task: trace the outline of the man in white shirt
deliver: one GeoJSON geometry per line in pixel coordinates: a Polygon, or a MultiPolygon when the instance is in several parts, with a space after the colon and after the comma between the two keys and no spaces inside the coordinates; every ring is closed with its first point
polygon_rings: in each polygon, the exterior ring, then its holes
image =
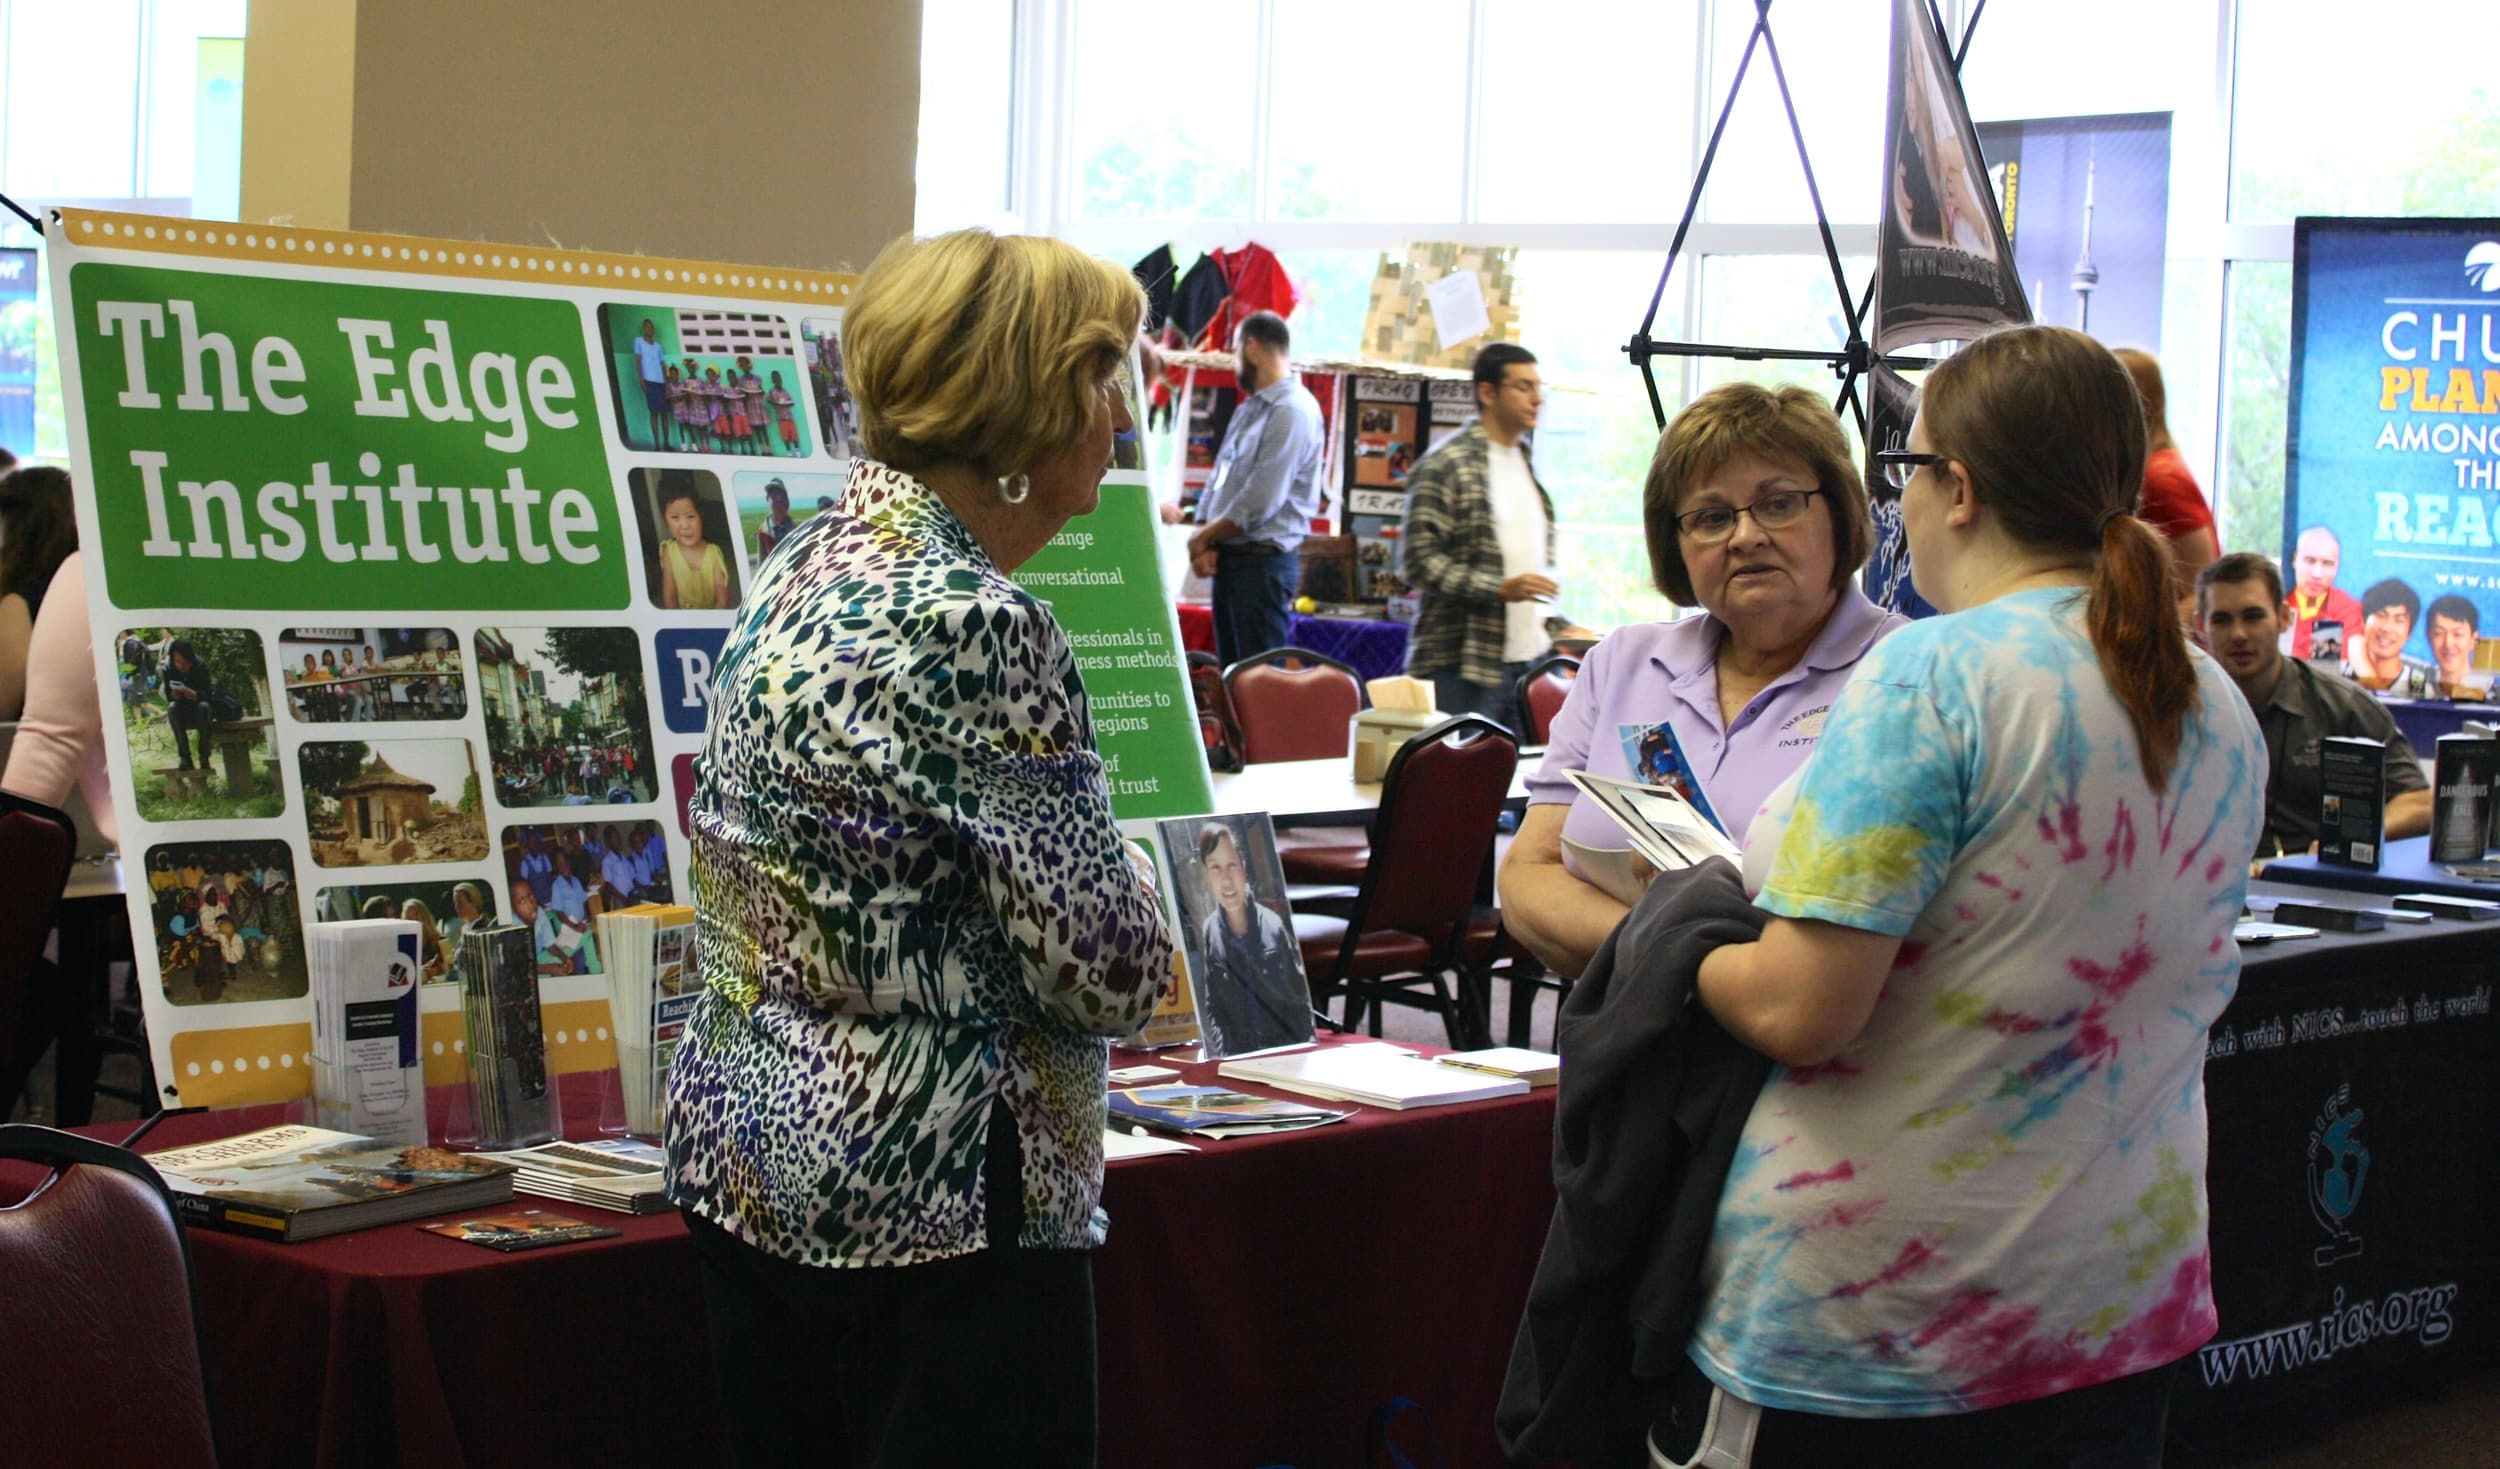
{"type": "Polygon", "coordinates": [[[1408,648],[1407,673],[1433,681],[1442,713],[1481,713],[1524,733],[1526,727],[1513,693],[1528,665],[1551,648],[1543,621],[1556,594],[1553,508],[1528,459],[1529,438],[1541,412],[1543,390],[1535,356],[1515,343],[1493,343],[1478,352],[1472,369],[1479,416],[1433,450],[1413,471],[1399,551],[1401,576],[1422,593],[1422,606],[1408,648]]]}
{"type": "Polygon", "coordinates": [[[673,448],[670,435],[672,413],[667,394],[663,348],[657,338],[655,322],[646,316],[639,333],[632,344],[643,394],[652,446],[658,448],[673,448]]]}

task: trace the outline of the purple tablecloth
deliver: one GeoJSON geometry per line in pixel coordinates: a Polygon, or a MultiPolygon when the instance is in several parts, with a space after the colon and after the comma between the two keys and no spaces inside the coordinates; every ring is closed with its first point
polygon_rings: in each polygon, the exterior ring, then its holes
{"type": "Polygon", "coordinates": [[[1406,623],[1332,618],[1297,614],[1292,617],[1289,644],[1334,658],[1354,668],[1365,681],[1403,673],[1409,632],[1406,623]]]}

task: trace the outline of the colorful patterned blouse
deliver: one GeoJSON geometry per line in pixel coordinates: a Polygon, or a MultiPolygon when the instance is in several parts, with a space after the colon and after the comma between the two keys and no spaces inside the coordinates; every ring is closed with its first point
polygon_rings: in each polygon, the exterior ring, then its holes
{"type": "Polygon", "coordinates": [[[1081,1248],[1099,1244],[1107,1036],[1129,1032],[1151,1012],[1173,953],[1160,906],[1133,873],[1120,844],[1073,654],[1049,611],[1002,575],[943,501],[911,477],[856,460],[838,508],[815,517],[763,564],[713,674],[713,705],[690,815],[700,963],[709,987],[674,1056],[666,1121],[671,1198],[766,1252],[828,1267],[906,1265],[984,1248],[986,1125],[992,1099],[1005,1099],[1021,1139],[1024,1247],[1081,1248]]]}
{"type": "Polygon", "coordinates": [[[1896,631],[1869,652],[1830,713],[1817,753],[1753,820],[1747,874],[1767,910],[1905,939],[1865,1031],[1823,1066],[1775,1071],[1747,1121],[1705,1265],[1706,1307],[1691,1355],[1729,1393],[1769,1407],[1846,1416],[1913,1416],[1988,1409],[2092,1385],[2173,1362],[2207,1339],[2216,1324],[2209,1286],[2203,1065],[2208,1029],[2235,992],[2240,960],[2231,934],[2263,810],[2265,749],[2244,701],[2211,658],[2194,653],[2199,692],[2164,794],[2146,784],[2132,728],[2101,674],[2072,589],[2024,592],[1896,631]]]}

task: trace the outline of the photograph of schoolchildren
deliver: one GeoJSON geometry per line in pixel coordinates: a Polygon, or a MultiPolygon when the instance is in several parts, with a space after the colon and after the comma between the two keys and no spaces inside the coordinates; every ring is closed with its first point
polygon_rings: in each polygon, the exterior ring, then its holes
{"type": "Polygon", "coordinates": [[[750,549],[749,565],[758,565],[806,520],[834,505],[843,484],[839,476],[787,473],[739,472],[732,478],[742,542],[750,549]]]}
{"type": "Polygon", "coordinates": [[[300,723],[450,720],[465,717],[467,706],[460,639],[448,628],[289,628],[279,635],[279,668],[291,717],[300,723]]]}
{"type": "Polygon", "coordinates": [[[117,638],[118,681],[131,762],[130,781],[140,816],[151,822],[268,818],[284,812],[263,643],[259,633],[247,629],[150,627],[126,629],[117,638]]]}
{"type": "Polygon", "coordinates": [[[291,848],[281,840],[167,843],[150,848],[146,857],[151,925],[159,954],[161,979],[166,999],[177,1005],[236,1003],[297,998],[308,992],[305,948],[291,848]]]}
{"type": "Polygon", "coordinates": [[[424,983],[456,983],[464,979],[460,967],[461,938],[469,929],[498,923],[497,880],[481,872],[473,877],[450,880],[322,887],[314,907],[316,922],[332,922],[365,919],[403,919],[417,924],[424,983]]]}
{"type": "Polygon", "coordinates": [[[1312,1040],[1313,1022],[1307,981],[1285,894],[1285,882],[1269,817],[1262,815],[1166,820],[1157,827],[1173,869],[1183,948],[1198,1004],[1198,1016],[1208,1056],[1229,1057],[1312,1040]]]}
{"type": "Polygon", "coordinates": [[[630,627],[490,628],[477,631],[474,650],[496,802],[505,809],[634,804],[653,800],[657,789],[640,642],[630,627]]]}
{"type": "Polygon", "coordinates": [[[808,458],[814,451],[807,415],[799,410],[799,394],[806,391],[798,341],[783,318],[771,314],[610,303],[600,307],[599,317],[610,366],[619,428],[629,448],[645,451],[808,458]]]}
{"type": "Polygon", "coordinates": [[[857,439],[857,412],[847,387],[837,318],[801,318],[801,340],[813,396],[828,455],[837,459],[847,459],[857,439]]]}
{"type": "Polygon", "coordinates": [[[323,867],[388,866],[482,860],[490,851],[474,756],[466,738],[384,741],[310,741],[298,746],[297,758],[306,794],[307,829],[315,863],[323,867]]]}
{"type": "Polygon", "coordinates": [[[724,610],[736,607],[740,593],[730,513],[722,498],[719,477],[707,471],[679,469],[634,469],[627,475],[643,547],[646,584],[654,605],[671,610],[724,610]]]}
{"type": "Polygon", "coordinates": [[[665,841],[657,821],[643,821],[513,826],[504,831],[502,854],[513,920],[533,929],[540,974],[602,974],[593,921],[598,914],[639,902],[675,902],[665,841]]]}

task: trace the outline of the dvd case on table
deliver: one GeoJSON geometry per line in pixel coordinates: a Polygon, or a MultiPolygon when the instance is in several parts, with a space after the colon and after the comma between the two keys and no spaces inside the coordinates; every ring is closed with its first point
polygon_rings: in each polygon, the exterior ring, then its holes
{"type": "Polygon", "coordinates": [[[486,1150],[520,1148],[551,1140],[561,1134],[561,1120],[555,1086],[547,1064],[532,931],[515,923],[471,928],[462,937],[463,1001],[476,1148],[486,1150]]]}

